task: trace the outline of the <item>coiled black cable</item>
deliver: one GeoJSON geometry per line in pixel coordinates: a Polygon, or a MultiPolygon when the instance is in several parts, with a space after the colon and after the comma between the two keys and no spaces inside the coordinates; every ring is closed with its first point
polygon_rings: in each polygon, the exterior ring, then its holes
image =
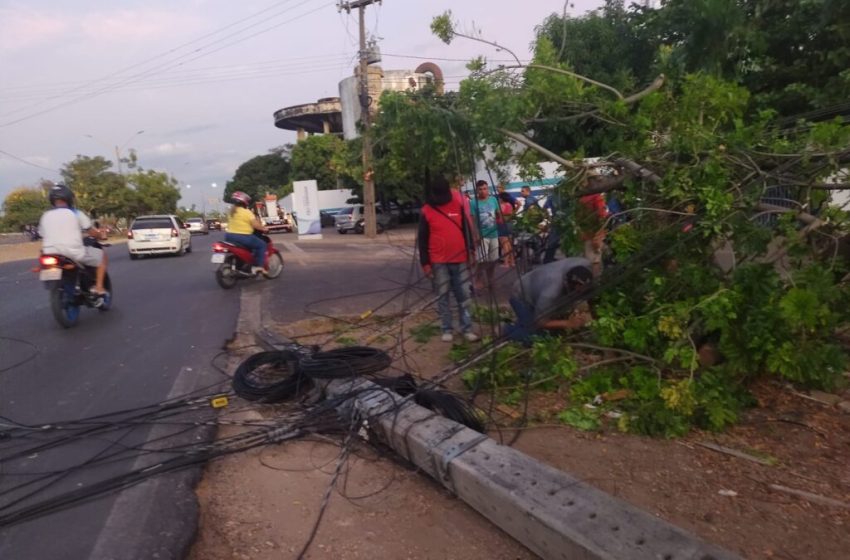
{"type": "Polygon", "coordinates": [[[392,361],[389,355],[384,351],[376,348],[365,346],[352,346],[314,353],[310,356],[301,358],[298,365],[301,373],[310,378],[323,379],[333,379],[353,377],[373,374],[381,371],[389,367],[392,361]]]}
{"type": "Polygon", "coordinates": [[[292,351],[266,351],[254,354],[242,362],[235,371],[232,384],[235,393],[246,400],[270,403],[277,402],[291,398],[309,389],[311,385],[310,379],[303,375],[299,367],[299,357],[297,353],[292,351]]]}

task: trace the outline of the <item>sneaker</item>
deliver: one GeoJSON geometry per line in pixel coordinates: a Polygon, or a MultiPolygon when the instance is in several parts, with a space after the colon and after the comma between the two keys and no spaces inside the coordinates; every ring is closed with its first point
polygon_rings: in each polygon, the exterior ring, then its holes
{"type": "Polygon", "coordinates": [[[251,273],[256,275],[261,273],[265,270],[264,269],[263,267],[253,266],[251,268],[251,273]]]}
{"type": "Polygon", "coordinates": [[[441,340],[448,343],[453,341],[453,333],[449,332],[444,332],[442,335],[441,340]]]}
{"type": "Polygon", "coordinates": [[[91,304],[95,308],[99,308],[103,306],[105,302],[105,298],[106,298],[108,294],[107,292],[103,292],[89,291],[92,297],[91,304]]]}
{"type": "Polygon", "coordinates": [[[472,332],[468,332],[464,333],[464,338],[469,342],[476,342],[479,340],[479,336],[472,332]]]}

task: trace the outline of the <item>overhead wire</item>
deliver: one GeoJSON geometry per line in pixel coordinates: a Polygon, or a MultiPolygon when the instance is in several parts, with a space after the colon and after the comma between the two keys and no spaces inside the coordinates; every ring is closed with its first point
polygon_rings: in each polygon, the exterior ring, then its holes
{"type": "MultiPolygon", "coordinates": [[[[93,98],[115,89],[119,86],[129,83],[133,83],[153,73],[162,71],[163,68],[172,69],[194,61],[254,37],[303,18],[329,6],[334,2],[328,2],[318,7],[278,23],[272,25],[252,34],[245,36],[212,50],[207,49],[248,29],[267,23],[267,20],[252,24],[237,32],[229,34],[210,43],[196,48],[192,52],[176,57],[175,59],[134,74],[121,78],[114,82],[105,85],[83,95],[78,95],[72,99],[67,100],[47,108],[30,113],[18,118],[0,123],[0,127],[6,127],[81,101],[93,98]],[[194,54],[194,58],[188,58],[194,54]]],[[[314,0],[305,0],[294,8],[290,8],[276,15],[276,17],[313,1],[314,0]]],[[[25,109],[20,109],[6,114],[1,118],[6,118],[25,109]]]]}

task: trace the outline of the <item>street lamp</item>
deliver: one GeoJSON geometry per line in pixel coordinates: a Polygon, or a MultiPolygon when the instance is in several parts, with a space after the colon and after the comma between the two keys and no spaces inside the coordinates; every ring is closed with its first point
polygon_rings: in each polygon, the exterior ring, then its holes
{"type": "MultiPolygon", "coordinates": [[[[115,145],[114,148],[119,174],[123,175],[122,161],[121,156],[121,152],[135,137],[144,133],[144,130],[139,130],[133,134],[121,145],[115,145]]],[[[105,146],[105,144],[103,143],[94,136],[90,134],[85,134],[85,136],[105,146]]]]}

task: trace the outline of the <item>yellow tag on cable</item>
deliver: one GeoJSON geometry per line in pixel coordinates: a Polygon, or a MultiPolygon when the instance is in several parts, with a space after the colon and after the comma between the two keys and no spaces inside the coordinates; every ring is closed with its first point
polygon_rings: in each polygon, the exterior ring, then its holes
{"type": "Polygon", "coordinates": [[[213,408],[222,408],[228,406],[229,401],[227,396],[221,396],[210,399],[210,406],[213,408]]]}

